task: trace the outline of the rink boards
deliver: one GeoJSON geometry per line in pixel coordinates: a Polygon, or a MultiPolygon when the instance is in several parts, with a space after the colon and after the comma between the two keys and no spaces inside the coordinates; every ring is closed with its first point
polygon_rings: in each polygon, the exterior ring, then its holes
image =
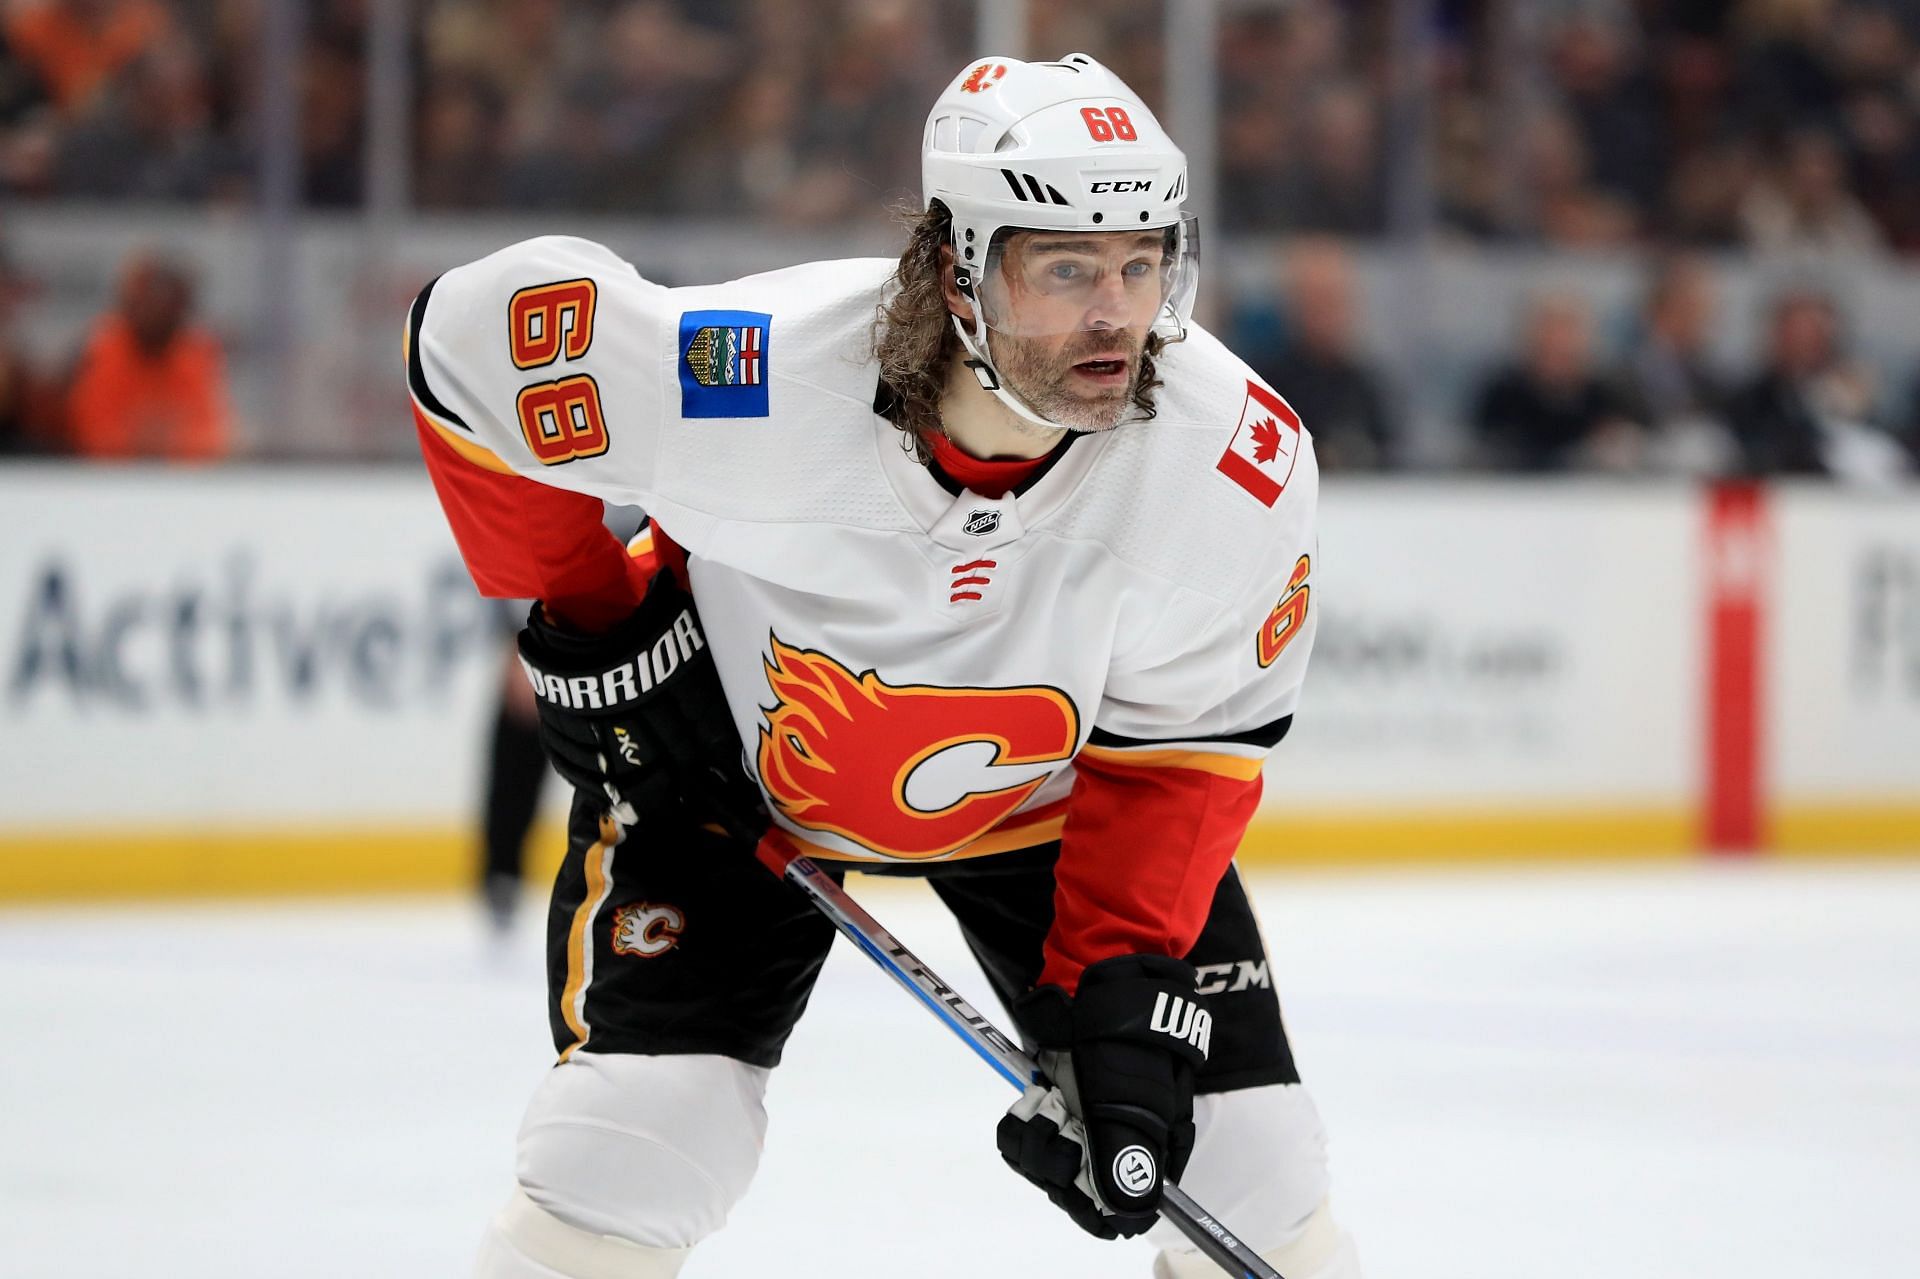
{"type": "MultiPolygon", "coordinates": [[[[1912,497],[1788,485],[1748,493],[1582,481],[1327,481],[1312,594],[1322,627],[1297,727],[1267,767],[1265,802],[1242,855],[1277,862],[1685,855],[1700,848],[1920,852],[1920,506],[1912,497]]],[[[423,475],[388,469],[84,470],[44,464],[0,471],[0,898],[452,886],[468,875],[484,733],[505,655],[500,625],[468,584],[423,475]]]]}

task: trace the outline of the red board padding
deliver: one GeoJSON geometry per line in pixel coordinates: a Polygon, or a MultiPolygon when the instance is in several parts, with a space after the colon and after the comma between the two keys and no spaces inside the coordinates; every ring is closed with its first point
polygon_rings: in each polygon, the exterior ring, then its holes
{"type": "Polygon", "coordinates": [[[1764,488],[1752,483],[1719,484],[1709,492],[1705,535],[1706,579],[1706,639],[1705,776],[1703,838],[1708,850],[1721,853],[1748,853],[1763,847],[1766,837],[1763,765],[1764,659],[1764,609],[1773,561],[1764,488]]]}

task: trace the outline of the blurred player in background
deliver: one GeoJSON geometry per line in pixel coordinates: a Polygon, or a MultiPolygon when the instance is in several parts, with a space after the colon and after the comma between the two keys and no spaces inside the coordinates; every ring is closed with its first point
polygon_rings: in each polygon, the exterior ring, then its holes
{"type": "Polygon", "coordinates": [[[408,375],[427,464],[470,567],[485,594],[539,599],[520,640],[549,756],[577,793],[550,916],[550,1017],[561,1060],[536,1093],[519,1134],[516,1193],[492,1224],[478,1269],[486,1279],[673,1275],[747,1188],[765,1135],[764,1088],[831,944],[833,927],[752,856],[756,839],[846,869],[926,874],[1046,1071],[999,1123],[999,1151],[1083,1228],[1104,1238],[1152,1232],[1162,1279],[1217,1272],[1155,1213],[1172,1176],[1292,1279],[1357,1279],[1355,1250],[1328,1213],[1324,1130],[1295,1068],[1256,923],[1231,860],[1259,797],[1261,763],[1291,725],[1317,619],[1310,605],[1317,476],[1311,441],[1290,407],[1190,318],[1199,258],[1183,155],[1128,86],[1083,54],[1053,64],[988,58],[965,67],[935,103],[923,140],[924,206],[900,259],[816,263],[712,287],[663,289],[596,243],[557,237],[529,241],[445,274],[418,297],[409,316],[408,375]],[[656,522],[630,553],[601,526],[602,501],[639,503],[656,522]]]}
{"type": "Polygon", "coordinates": [[[482,793],[481,842],[477,884],[490,922],[496,932],[505,933],[512,926],[522,894],[525,847],[548,772],[539,737],[537,704],[520,666],[514,640],[526,608],[507,603],[496,607],[504,637],[500,682],[489,738],[482,793]]]}

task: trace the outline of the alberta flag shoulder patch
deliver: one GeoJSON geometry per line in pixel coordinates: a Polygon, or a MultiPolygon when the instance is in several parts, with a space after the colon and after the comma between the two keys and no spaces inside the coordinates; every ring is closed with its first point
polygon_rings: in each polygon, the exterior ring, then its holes
{"type": "Polygon", "coordinates": [[[767,377],[771,314],[728,310],[684,311],[679,322],[679,371],[683,418],[731,418],[764,417],[770,415],[767,377]]]}

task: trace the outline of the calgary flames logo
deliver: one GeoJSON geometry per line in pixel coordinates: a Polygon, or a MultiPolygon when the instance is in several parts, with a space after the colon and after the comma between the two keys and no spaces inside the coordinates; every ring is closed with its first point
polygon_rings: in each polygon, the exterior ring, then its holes
{"type": "Polygon", "coordinates": [[[996,826],[1030,797],[1078,745],[1077,709],[1063,691],[1045,686],[985,688],[887,684],[872,670],[858,676],[824,653],[794,648],[773,637],[766,675],[776,701],[759,733],[758,766],[765,788],[784,814],[804,828],[835,833],[889,858],[927,859],[953,852],[996,826]]]}
{"type": "Polygon", "coordinates": [[[980,93],[993,87],[993,83],[1005,76],[1006,68],[1003,64],[983,63],[974,68],[961,84],[961,90],[968,93],[980,93]]]}

